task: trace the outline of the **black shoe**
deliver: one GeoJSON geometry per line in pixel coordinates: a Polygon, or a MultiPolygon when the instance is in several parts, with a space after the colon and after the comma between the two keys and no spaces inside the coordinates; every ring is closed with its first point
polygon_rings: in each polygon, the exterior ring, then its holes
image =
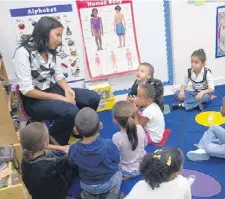
{"type": "Polygon", "coordinates": [[[172,109],[179,109],[183,108],[182,102],[174,102],[172,105],[172,109]]]}

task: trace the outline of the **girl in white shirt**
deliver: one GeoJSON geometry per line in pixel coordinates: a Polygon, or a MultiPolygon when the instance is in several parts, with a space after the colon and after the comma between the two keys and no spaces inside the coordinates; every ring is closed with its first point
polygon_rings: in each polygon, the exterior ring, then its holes
{"type": "Polygon", "coordinates": [[[117,145],[120,151],[121,157],[121,171],[125,180],[129,178],[134,177],[140,175],[139,168],[140,162],[145,154],[146,154],[145,147],[147,144],[147,140],[145,136],[145,132],[141,125],[136,125],[135,123],[135,119],[134,121],[135,113],[131,104],[127,101],[118,101],[113,108],[114,122],[119,125],[120,129],[120,131],[114,134],[112,139],[115,144],[117,145]]]}
{"type": "Polygon", "coordinates": [[[143,127],[146,133],[146,136],[148,140],[148,144],[153,145],[158,143],[162,140],[165,129],[165,123],[163,114],[158,104],[159,104],[159,99],[162,99],[163,92],[164,88],[162,82],[159,80],[155,80],[151,83],[146,82],[146,83],[141,85],[138,89],[137,98],[135,101],[134,107],[136,110],[136,117],[141,126],[143,127]],[[144,109],[141,114],[140,112],[140,108],[141,109],[144,108],[144,109]]]}
{"type": "Polygon", "coordinates": [[[168,149],[163,149],[155,151],[154,153],[145,155],[140,165],[140,170],[141,174],[144,178],[144,180],[138,182],[133,188],[129,194],[125,199],[135,199],[139,198],[144,199],[148,199],[152,198],[157,199],[191,199],[191,191],[190,186],[187,179],[180,175],[181,171],[183,167],[183,154],[181,150],[177,148],[166,148],[168,149]]]}

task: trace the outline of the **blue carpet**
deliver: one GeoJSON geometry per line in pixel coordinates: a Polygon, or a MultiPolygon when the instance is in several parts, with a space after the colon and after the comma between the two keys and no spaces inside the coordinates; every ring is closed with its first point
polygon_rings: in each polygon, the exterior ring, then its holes
{"type": "MultiPolygon", "coordinates": [[[[165,115],[166,127],[172,129],[171,134],[165,146],[175,146],[180,147],[183,151],[185,155],[184,169],[190,169],[200,171],[207,174],[211,176],[215,179],[220,183],[222,187],[222,191],[216,196],[212,197],[193,197],[193,199],[225,199],[225,160],[219,159],[211,159],[208,161],[196,162],[192,162],[186,159],[186,153],[191,150],[195,150],[197,148],[193,145],[197,144],[203,133],[207,128],[196,123],[195,120],[195,116],[200,112],[196,109],[191,111],[177,110],[173,110],[169,113],[165,115]]],[[[111,139],[113,134],[118,131],[118,127],[113,123],[112,113],[113,112],[109,111],[99,113],[100,118],[103,124],[103,128],[100,132],[103,137],[111,139]]],[[[218,97],[204,106],[205,111],[216,110],[214,111],[219,111],[222,104],[222,99],[225,94],[225,85],[220,86],[216,87],[215,95],[218,97]]],[[[124,194],[128,194],[136,182],[143,178],[141,177],[137,177],[123,182],[121,189],[124,194]]],[[[164,99],[164,103],[170,105],[176,100],[174,96],[166,96],[164,99]]],[[[155,151],[156,147],[147,146],[146,149],[149,152],[155,151]]],[[[225,127],[225,125],[221,126],[225,127]]],[[[204,184],[201,185],[204,186],[204,184]]]]}

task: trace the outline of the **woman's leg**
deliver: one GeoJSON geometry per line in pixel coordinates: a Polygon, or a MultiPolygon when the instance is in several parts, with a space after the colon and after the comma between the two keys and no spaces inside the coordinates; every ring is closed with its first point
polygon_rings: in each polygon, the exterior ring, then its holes
{"type": "Polygon", "coordinates": [[[76,102],[76,106],[77,105],[79,109],[81,109],[85,107],[89,107],[95,110],[97,110],[98,107],[100,102],[100,97],[98,93],[94,91],[86,89],[78,88],[73,88],[74,92],[75,90],[76,100],[75,98],[76,102]]]}
{"type": "MultiPolygon", "coordinates": [[[[77,106],[73,104],[58,100],[42,100],[34,99],[26,97],[22,97],[24,98],[24,108],[26,112],[33,120],[42,121],[47,121],[51,120],[54,121],[52,125],[49,129],[49,131],[50,135],[54,137],[59,144],[64,145],[68,144],[68,142],[74,126],[74,119],[76,115],[79,110],[77,106]]],[[[56,85],[50,89],[45,92],[50,92],[57,93],[61,95],[64,95],[64,91],[59,87],[56,85]]]]}
{"type": "Polygon", "coordinates": [[[99,42],[97,34],[95,37],[95,41],[97,46],[97,50],[100,50],[99,42]]]}
{"type": "Polygon", "coordinates": [[[40,121],[46,121],[50,120],[54,121],[52,125],[49,129],[49,132],[51,136],[53,136],[60,145],[67,145],[74,126],[74,119],[76,115],[79,110],[78,107],[70,103],[65,102],[58,100],[41,100],[29,99],[25,105],[25,110],[30,117],[35,120],[40,121]]]}

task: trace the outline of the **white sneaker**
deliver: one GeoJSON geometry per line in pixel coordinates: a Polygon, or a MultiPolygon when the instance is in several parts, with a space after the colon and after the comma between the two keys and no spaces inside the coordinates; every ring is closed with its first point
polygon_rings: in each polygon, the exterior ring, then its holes
{"type": "Polygon", "coordinates": [[[210,157],[206,152],[204,149],[198,149],[194,151],[189,151],[187,154],[188,159],[192,161],[196,161],[209,160],[210,158],[210,157]]]}

